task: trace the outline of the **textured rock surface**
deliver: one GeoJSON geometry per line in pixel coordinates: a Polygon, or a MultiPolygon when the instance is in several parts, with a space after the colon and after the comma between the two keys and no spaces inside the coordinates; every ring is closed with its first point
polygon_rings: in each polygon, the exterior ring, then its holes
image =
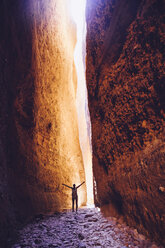
{"type": "Polygon", "coordinates": [[[51,248],[55,247],[78,248],[94,247],[101,248],[125,248],[129,247],[142,248],[158,248],[158,246],[150,241],[143,235],[138,233],[136,229],[132,229],[127,226],[123,224],[118,222],[115,218],[110,217],[107,219],[104,218],[101,213],[96,210],[98,209],[79,209],[78,214],[70,212],[55,215],[45,218],[44,217],[36,219],[31,223],[27,225],[22,229],[20,230],[18,239],[19,240],[9,247],[16,248],[24,247],[29,248],[31,247],[35,248],[39,247],[46,248],[50,247],[51,248]]]}
{"type": "MultiPolygon", "coordinates": [[[[8,212],[12,213],[18,221],[24,221],[27,216],[42,212],[49,212],[70,207],[71,203],[71,192],[62,186],[62,182],[71,185],[81,183],[84,179],[84,171],[78,136],[77,117],[75,103],[76,81],[75,69],[73,62],[73,55],[76,39],[76,31],[75,26],[71,21],[67,11],[67,0],[48,1],[18,0],[15,1],[7,0],[0,3],[0,61],[1,65],[0,78],[0,109],[1,113],[0,128],[0,154],[1,158],[0,177],[0,196],[1,200],[0,209],[0,226],[12,221],[8,212]],[[11,193],[12,198],[8,199],[11,193]]],[[[86,190],[84,184],[79,190],[80,204],[86,203],[86,190]]],[[[2,227],[0,233],[5,230],[2,227]]]]}
{"type": "Polygon", "coordinates": [[[164,1],[119,1],[121,0],[106,1],[96,0],[98,1],[87,0],[87,82],[92,128],[93,160],[94,175],[97,187],[97,195],[95,195],[95,201],[102,206],[107,204],[106,211],[116,214],[123,215],[125,220],[131,225],[136,227],[141,231],[152,238],[165,244],[164,236],[165,230],[165,196],[164,192],[165,186],[165,157],[164,128],[165,124],[164,120],[165,116],[164,111],[165,106],[164,61],[165,48],[164,21],[165,5],[164,1]]]}

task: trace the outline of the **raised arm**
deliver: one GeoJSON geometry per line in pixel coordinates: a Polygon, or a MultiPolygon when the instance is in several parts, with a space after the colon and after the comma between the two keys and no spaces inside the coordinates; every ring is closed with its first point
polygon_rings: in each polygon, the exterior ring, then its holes
{"type": "Polygon", "coordinates": [[[73,188],[65,184],[61,184],[67,187],[72,189],[73,188]]]}
{"type": "Polygon", "coordinates": [[[83,184],[85,183],[85,181],[78,186],[75,188],[78,188],[83,184]]]}

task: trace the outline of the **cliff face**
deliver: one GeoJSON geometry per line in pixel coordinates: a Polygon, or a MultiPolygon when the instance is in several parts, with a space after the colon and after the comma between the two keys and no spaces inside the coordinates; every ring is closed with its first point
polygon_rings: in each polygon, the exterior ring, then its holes
{"type": "Polygon", "coordinates": [[[127,223],[138,228],[142,232],[160,242],[164,244],[165,218],[165,213],[164,209],[165,201],[165,170],[164,166],[165,156],[164,133],[165,103],[164,64],[165,60],[164,17],[165,6],[164,1],[125,1],[121,0],[105,1],[98,0],[94,2],[91,0],[87,0],[87,81],[89,106],[91,117],[92,130],[93,162],[94,177],[96,181],[97,189],[97,196],[95,193],[95,202],[104,208],[110,214],[122,215],[127,223]]]}
{"type": "MultiPolygon", "coordinates": [[[[1,137],[1,143],[0,152],[2,165],[0,169],[0,177],[2,186],[0,186],[2,202],[0,212],[1,224],[9,226],[13,221],[8,212],[13,213],[13,219],[20,221],[24,221],[29,216],[36,214],[57,211],[71,206],[71,193],[69,189],[63,187],[62,182],[71,186],[74,183],[78,184],[84,180],[84,170],[78,135],[77,116],[75,104],[76,82],[76,77],[73,59],[73,54],[76,41],[76,31],[75,26],[71,21],[67,9],[67,0],[48,1],[35,1],[31,0],[25,1],[18,0],[14,1],[7,0],[0,3],[0,18],[1,22],[0,37],[0,43],[1,69],[0,73],[1,115],[1,127],[0,131],[1,137]],[[2,221],[2,216],[4,216],[4,224],[2,221]]],[[[79,190],[80,200],[79,204],[86,203],[86,190],[84,184],[79,190]]],[[[2,232],[6,228],[0,228],[2,232]]]]}

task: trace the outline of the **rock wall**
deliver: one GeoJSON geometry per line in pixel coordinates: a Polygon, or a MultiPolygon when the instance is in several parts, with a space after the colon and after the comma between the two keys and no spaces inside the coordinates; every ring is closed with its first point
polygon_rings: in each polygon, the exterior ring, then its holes
{"type": "Polygon", "coordinates": [[[89,107],[91,118],[92,129],[93,163],[94,177],[96,182],[95,197],[95,203],[101,206],[105,213],[123,216],[124,221],[137,228],[141,232],[165,245],[164,235],[165,229],[165,212],[164,208],[165,202],[165,138],[164,134],[165,118],[165,86],[164,82],[165,44],[164,34],[165,28],[164,21],[165,5],[165,1],[145,0],[140,1],[122,0],[103,1],[99,0],[94,1],[88,0],[86,16],[87,20],[87,80],[89,107]]]}
{"type": "MultiPolygon", "coordinates": [[[[19,0],[7,0],[0,3],[0,61],[1,65],[0,78],[0,109],[1,113],[0,126],[0,141],[1,145],[0,150],[1,159],[0,176],[0,195],[1,201],[0,210],[0,227],[5,224],[7,229],[15,221],[24,222],[26,218],[41,213],[48,213],[61,210],[65,208],[71,207],[71,194],[70,190],[61,185],[64,183],[70,185],[84,181],[84,170],[78,135],[77,116],[75,103],[76,87],[76,77],[75,68],[73,60],[73,54],[76,41],[76,30],[75,26],[71,20],[67,8],[68,0],[47,1],[43,0],[37,1],[29,0],[25,1],[19,0]]],[[[84,184],[79,190],[80,205],[86,203],[86,189],[84,184]]],[[[5,228],[0,228],[1,240],[4,238],[5,228]]]]}

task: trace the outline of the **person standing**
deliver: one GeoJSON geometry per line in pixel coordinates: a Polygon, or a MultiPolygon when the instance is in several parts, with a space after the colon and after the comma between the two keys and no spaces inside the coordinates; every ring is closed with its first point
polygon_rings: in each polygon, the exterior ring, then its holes
{"type": "Polygon", "coordinates": [[[72,210],[74,213],[74,204],[76,201],[76,212],[78,209],[78,197],[77,190],[81,185],[85,183],[85,181],[79,185],[78,184],[77,188],[75,184],[73,184],[73,187],[71,187],[65,184],[61,184],[63,185],[71,189],[72,189],[72,210]]]}

